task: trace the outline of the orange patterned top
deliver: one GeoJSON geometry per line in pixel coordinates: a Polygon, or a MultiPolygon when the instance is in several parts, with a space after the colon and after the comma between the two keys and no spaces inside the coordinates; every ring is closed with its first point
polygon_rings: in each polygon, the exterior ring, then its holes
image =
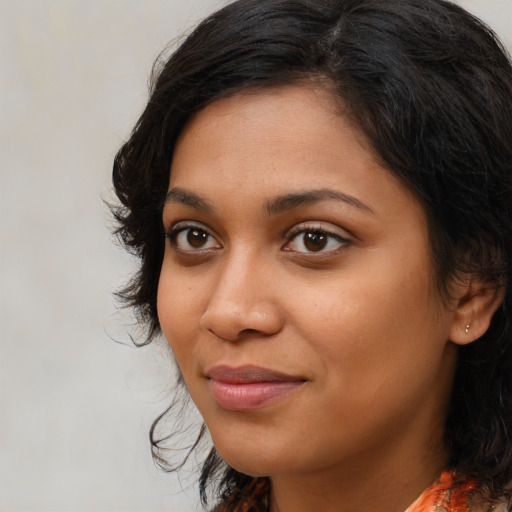
{"type": "Polygon", "coordinates": [[[470,512],[473,510],[470,504],[472,496],[477,486],[476,482],[457,475],[449,470],[442,473],[437,481],[423,492],[419,497],[405,512],[470,512]]]}
{"type": "MultiPolygon", "coordinates": [[[[460,475],[453,471],[444,471],[434,483],[429,487],[409,506],[405,512],[505,512],[510,511],[504,503],[491,505],[481,500],[477,482],[460,475]]],[[[267,478],[255,478],[245,491],[246,499],[235,504],[232,500],[233,495],[215,509],[214,512],[265,512],[269,510],[269,482],[267,478]]]]}

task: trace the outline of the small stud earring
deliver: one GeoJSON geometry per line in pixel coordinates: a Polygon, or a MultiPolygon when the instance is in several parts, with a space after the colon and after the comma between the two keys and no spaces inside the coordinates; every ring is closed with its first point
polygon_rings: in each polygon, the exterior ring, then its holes
{"type": "Polygon", "coordinates": [[[468,334],[469,334],[470,326],[470,324],[467,324],[465,328],[465,333],[468,334]]]}

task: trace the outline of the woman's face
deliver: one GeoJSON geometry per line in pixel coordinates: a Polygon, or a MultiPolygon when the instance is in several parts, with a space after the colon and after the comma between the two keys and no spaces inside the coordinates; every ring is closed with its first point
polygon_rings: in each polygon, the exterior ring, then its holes
{"type": "Polygon", "coordinates": [[[173,350],[191,396],[203,416],[220,455],[237,470],[254,475],[301,473],[335,467],[353,470],[360,461],[384,460],[403,468],[410,459],[420,460],[440,443],[456,353],[448,338],[454,312],[440,297],[435,286],[425,213],[409,190],[376,160],[363,135],[338,110],[327,92],[311,87],[293,86],[241,93],[216,102],[192,117],[176,145],[163,221],[168,236],[158,291],[158,313],[163,332],[173,350]]]}

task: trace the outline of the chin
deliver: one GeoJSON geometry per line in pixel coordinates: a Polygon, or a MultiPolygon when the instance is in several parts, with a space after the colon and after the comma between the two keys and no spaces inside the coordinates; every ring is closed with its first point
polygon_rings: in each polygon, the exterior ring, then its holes
{"type": "Polygon", "coordinates": [[[225,447],[222,443],[219,445],[215,444],[215,448],[222,459],[232,468],[241,473],[254,477],[263,477],[270,476],[274,474],[286,472],[290,469],[285,458],[275,451],[265,446],[244,444],[243,446],[233,446],[227,442],[225,447]]]}

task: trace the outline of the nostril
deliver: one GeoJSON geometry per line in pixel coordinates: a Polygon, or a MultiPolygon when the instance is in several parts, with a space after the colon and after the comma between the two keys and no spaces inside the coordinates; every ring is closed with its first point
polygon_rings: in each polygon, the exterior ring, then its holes
{"type": "Polygon", "coordinates": [[[241,335],[245,334],[249,335],[254,334],[258,334],[261,332],[255,329],[245,329],[240,333],[241,335]]]}
{"type": "Polygon", "coordinates": [[[257,337],[267,337],[271,335],[271,334],[263,332],[259,330],[255,329],[244,329],[239,331],[235,333],[234,332],[230,333],[224,331],[219,333],[219,329],[216,330],[209,327],[208,331],[216,337],[225,341],[232,342],[240,342],[244,340],[251,339],[257,337]]]}

